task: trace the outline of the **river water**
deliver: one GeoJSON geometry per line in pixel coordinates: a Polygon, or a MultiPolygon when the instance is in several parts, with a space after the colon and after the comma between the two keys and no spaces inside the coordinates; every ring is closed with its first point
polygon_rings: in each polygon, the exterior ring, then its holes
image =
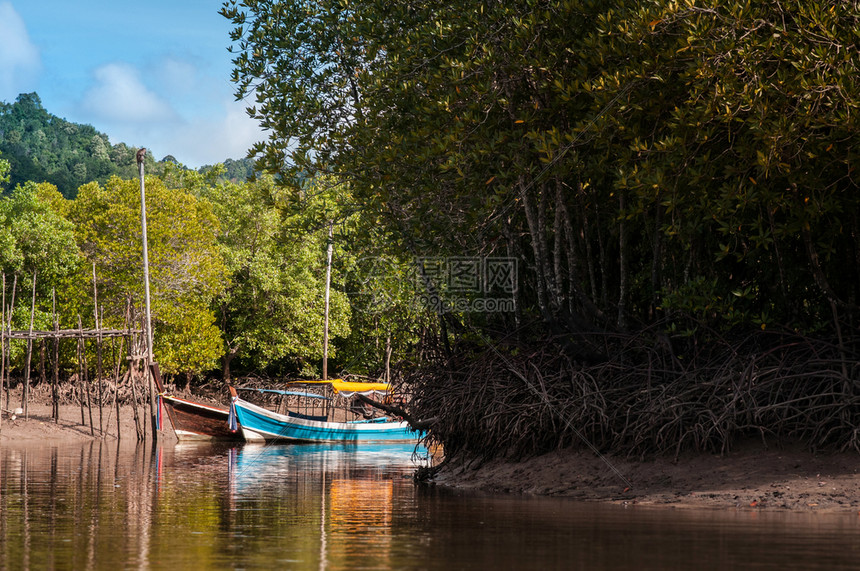
{"type": "Polygon", "coordinates": [[[0,569],[374,569],[439,569],[449,571],[463,569],[860,569],[860,514],[758,512],[750,510],[678,510],[575,502],[563,499],[456,493],[414,486],[410,475],[425,459],[414,455],[412,446],[363,447],[264,445],[140,445],[97,442],[59,447],[3,447],[0,456],[0,569]]]}

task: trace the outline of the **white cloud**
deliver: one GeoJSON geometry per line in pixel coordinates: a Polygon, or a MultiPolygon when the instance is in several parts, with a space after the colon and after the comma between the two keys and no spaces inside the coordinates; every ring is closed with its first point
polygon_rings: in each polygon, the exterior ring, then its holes
{"type": "Polygon", "coordinates": [[[110,63],[99,68],[94,72],[95,84],[85,92],[81,108],[96,121],[104,121],[110,123],[148,123],[174,120],[176,115],[168,103],[146,87],[141,80],[139,72],[129,65],[118,63],[110,63]]]}
{"type": "Polygon", "coordinates": [[[0,100],[13,101],[21,92],[28,92],[36,90],[41,66],[40,54],[38,49],[31,41],[24,22],[9,2],[2,2],[0,6],[0,100]]]}
{"type": "Polygon", "coordinates": [[[102,66],[93,73],[94,83],[86,92],[73,115],[108,135],[113,144],[120,142],[133,146],[146,146],[157,160],[169,155],[191,168],[245,157],[249,148],[265,137],[256,123],[247,116],[244,103],[232,100],[232,88],[227,83],[202,74],[195,66],[178,58],[164,58],[155,63],[145,64],[146,74],[127,63],[116,62],[102,66]]]}
{"type": "Polygon", "coordinates": [[[157,76],[158,82],[171,92],[186,94],[199,89],[201,79],[196,67],[190,63],[173,57],[166,57],[158,63],[152,74],[157,76]]]}
{"type": "Polygon", "coordinates": [[[179,125],[169,134],[165,133],[153,148],[164,149],[164,154],[171,153],[182,163],[194,167],[221,162],[229,158],[238,159],[245,157],[249,148],[255,143],[263,139],[264,135],[255,121],[246,115],[243,103],[231,101],[223,101],[220,111],[204,117],[196,117],[179,125]]]}

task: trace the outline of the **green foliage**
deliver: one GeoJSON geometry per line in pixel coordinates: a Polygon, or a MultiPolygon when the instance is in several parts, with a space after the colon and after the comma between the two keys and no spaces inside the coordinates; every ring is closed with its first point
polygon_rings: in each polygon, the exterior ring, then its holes
{"type": "MultiPolygon", "coordinates": [[[[229,374],[230,362],[235,358],[240,370],[260,370],[266,367],[280,367],[294,373],[317,377],[322,356],[326,255],[328,224],[318,224],[317,220],[333,219],[340,190],[335,188],[333,197],[312,188],[303,192],[306,198],[295,208],[290,207],[286,190],[275,185],[273,177],[262,177],[254,182],[200,187],[199,192],[212,203],[223,230],[218,238],[221,252],[231,279],[228,287],[217,301],[227,349],[225,368],[229,374]]],[[[348,336],[350,311],[346,296],[335,287],[331,290],[329,331],[332,339],[348,336]]],[[[344,262],[339,223],[334,239],[335,280],[344,262]]],[[[336,349],[332,345],[328,355],[336,357],[336,349]]]]}
{"type": "MultiPolygon", "coordinates": [[[[6,278],[7,294],[11,301],[12,285],[16,283],[18,299],[29,299],[33,291],[33,279],[36,279],[36,297],[40,300],[51,300],[52,290],[61,287],[76,271],[80,264],[80,254],[76,245],[73,224],[63,217],[64,200],[53,185],[29,183],[19,186],[8,196],[0,198],[0,266],[6,278]]],[[[46,318],[45,324],[50,324],[51,320],[46,318]]],[[[29,308],[26,321],[29,322],[29,308]]]]}
{"type": "Polygon", "coordinates": [[[857,151],[845,143],[855,130],[856,74],[860,59],[838,47],[853,43],[858,17],[856,8],[797,2],[773,2],[720,4],[691,2],[669,5],[646,2],[601,19],[600,34],[594,36],[593,47],[616,63],[590,84],[605,102],[629,85],[626,97],[632,103],[602,117],[599,126],[633,151],[623,165],[619,164],[615,187],[635,199],[638,218],[649,221],[664,238],[665,255],[682,262],[673,273],[667,259],[658,260],[669,307],[677,307],[675,291],[689,290],[688,284],[720,282],[715,297],[744,303],[745,311],[727,311],[715,318],[704,312],[695,314],[716,325],[759,324],[766,313],[789,327],[811,328],[831,314],[830,301],[847,307],[857,294],[856,274],[835,269],[855,257],[856,245],[850,235],[858,209],[850,173],[857,151]]]}
{"type": "MultiPolygon", "coordinates": [[[[196,373],[210,369],[221,352],[221,338],[209,305],[224,289],[225,269],[217,249],[218,222],[209,203],[181,190],[167,187],[158,177],[146,177],[148,251],[150,264],[151,299],[155,355],[165,373],[196,373]]],[[[88,261],[96,266],[100,303],[105,313],[105,323],[124,327],[128,300],[132,305],[134,322],[138,323],[144,307],[140,201],[140,182],[113,177],[103,186],[93,182],[82,186],[70,212],[70,217],[77,225],[78,242],[88,261]]]]}
{"type": "MultiPolygon", "coordinates": [[[[7,160],[0,158],[0,184],[8,184],[10,179],[9,174],[11,166],[7,160]]],[[[2,190],[1,186],[0,190],[2,190]]]]}
{"type": "MultiPolygon", "coordinates": [[[[27,330],[31,325],[36,329],[45,330],[54,328],[53,293],[58,290],[61,302],[65,291],[73,280],[82,259],[76,244],[73,224],[62,216],[65,201],[52,184],[27,182],[0,199],[0,270],[3,274],[4,296],[7,305],[4,314],[14,305],[11,325],[12,329],[27,330]]],[[[26,346],[21,340],[9,343],[11,364],[21,365],[26,346]]]]}
{"type": "Polygon", "coordinates": [[[838,311],[855,311],[860,294],[858,263],[860,220],[855,179],[859,57],[855,48],[860,9],[849,3],[802,2],[626,1],[550,0],[497,3],[457,2],[281,2],[232,0],[221,11],[233,24],[237,98],[256,94],[251,113],[270,131],[270,139],[253,150],[264,166],[288,180],[300,173],[328,172],[346,177],[364,218],[383,224],[391,256],[512,255],[521,260],[519,306],[524,317],[532,315],[572,332],[668,318],[682,324],[703,323],[718,330],[776,324],[798,329],[818,329],[838,311]]]}

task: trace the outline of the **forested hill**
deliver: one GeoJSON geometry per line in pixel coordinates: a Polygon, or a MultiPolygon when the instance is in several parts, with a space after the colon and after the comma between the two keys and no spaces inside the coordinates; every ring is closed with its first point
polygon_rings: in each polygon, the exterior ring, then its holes
{"type": "MultiPolygon", "coordinates": [[[[79,186],[92,181],[104,182],[114,174],[126,179],[137,176],[136,149],[121,142],[112,145],[107,135],[96,130],[93,126],[73,123],[51,114],[45,109],[36,93],[20,94],[14,103],[0,102],[0,155],[11,164],[11,178],[8,189],[27,181],[50,182],[67,198],[74,198],[79,186]]],[[[221,175],[230,180],[245,180],[253,171],[253,161],[246,159],[223,161],[227,171],[221,175]]],[[[158,161],[147,155],[147,172],[161,174],[168,163],[176,164],[176,159],[169,154],[158,161]]],[[[212,167],[202,167],[201,172],[212,167]]]]}

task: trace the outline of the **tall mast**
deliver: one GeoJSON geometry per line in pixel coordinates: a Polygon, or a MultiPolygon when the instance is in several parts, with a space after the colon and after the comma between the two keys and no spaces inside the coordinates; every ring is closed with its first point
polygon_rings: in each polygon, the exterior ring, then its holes
{"type": "Polygon", "coordinates": [[[333,250],[333,221],[329,221],[329,232],[327,248],[327,261],[325,289],[324,318],[322,378],[324,380],[328,379],[328,369],[327,365],[328,355],[328,351],[330,294],[331,270],[333,250]]]}
{"type": "Polygon", "coordinates": [[[142,148],[137,153],[137,160],[139,172],[141,201],[142,244],[145,297],[145,310],[147,345],[147,370],[153,361],[153,354],[152,350],[153,340],[151,322],[150,289],[148,251],[147,228],[145,193],[144,168],[144,161],[146,149],[142,148]]]}
{"type": "Polygon", "coordinates": [[[139,173],[141,202],[142,246],[145,298],[146,352],[146,374],[150,381],[150,410],[152,418],[153,440],[157,440],[157,420],[155,404],[155,391],[151,373],[153,360],[153,337],[151,321],[150,289],[148,249],[145,191],[144,163],[146,148],[141,148],[136,155],[139,173]]]}

